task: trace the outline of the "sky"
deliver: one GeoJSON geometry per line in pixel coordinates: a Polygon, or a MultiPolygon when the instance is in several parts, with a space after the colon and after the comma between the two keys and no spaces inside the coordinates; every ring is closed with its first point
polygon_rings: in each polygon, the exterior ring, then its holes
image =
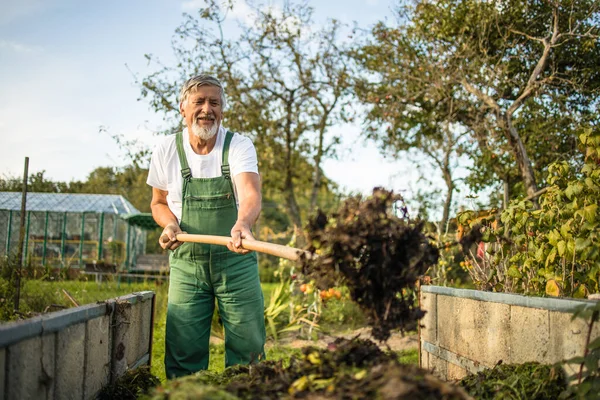
{"type": "MultiPolygon", "coordinates": [[[[127,140],[137,140],[151,147],[161,138],[153,134],[161,125],[161,118],[153,112],[147,102],[139,100],[140,94],[134,75],[142,77],[151,71],[143,54],[151,53],[166,64],[173,60],[171,39],[185,12],[192,13],[204,3],[197,0],[116,0],[93,1],[71,0],[0,0],[0,176],[22,176],[25,157],[29,157],[29,173],[44,171],[47,178],[61,181],[84,180],[93,169],[103,166],[124,166],[128,161],[111,135],[120,135],[127,140]]],[[[369,193],[374,186],[382,186],[401,192],[415,186],[418,175],[415,168],[406,162],[384,158],[374,145],[359,138],[360,126],[348,125],[340,128],[344,137],[338,159],[325,161],[324,173],[346,191],[369,193]]],[[[368,28],[380,20],[393,20],[394,0],[331,0],[313,2],[316,23],[333,17],[349,24],[356,22],[360,27],[368,28]]],[[[247,5],[239,0],[230,18],[246,18],[247,5]]]]}

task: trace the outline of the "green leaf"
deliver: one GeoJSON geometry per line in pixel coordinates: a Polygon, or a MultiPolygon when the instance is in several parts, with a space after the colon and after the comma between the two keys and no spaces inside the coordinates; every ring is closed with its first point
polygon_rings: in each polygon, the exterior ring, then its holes
{"type": "Polygon", "coordinates": [[[544,256],[545,254],[544,249],[545,251],[544,247],[541,247],[536,251],[535,256],[536,261],[541,262],[545,261],[544,260],[544,256]]]}
{"type": "Polygon", "coordinates": [[[599,188],[592,179],[588,177],[588,178],[585,179],[585,183],[588,188],[593,191],[598,191],[599,188]]]}
{"type": "Polygon", "coordinates": [[[556,254],[557,252],[556,247],[553,247],[551,251],[550,249],[550,253],[548,253],[548,257],[546,257],[546,269],[548,266],[548,264],[552,264],[553,263],[555,258],[556,258],[556,254]]]}
{"type": "Polygon", "coordinates": [[[585,207],[584,208],[584,217],[586,221],[590,223],[595,222],[598,205],[596,204],[592,204],[585,207]]]}
{"type": "Polygon", "coordinates": [[[573,190],[574,192],[574,187],[571,185],[569,185],[565,190],[565,194],[568,199],[571,199],[574,195],[573,190]]]}
{"type": "Polygon", "coordinates": [[[563,224],[560,229],[560,234],[561,234],[563,238],[568,238],[570,235],[571,229],[570,222],[566,222],[568,223],[563,224]]]}
{"type": "Polygon", "coordinates": [[[507,272],[508,276],[512,277],[513,278],[520,279],[522,276],[521,272],[519,270],[515,265],[511,265],[508,270],[507,272]]]}
{"type": "Polygon", "coordinates": [[[557,248],[559,256],[564,256],[566,249],[566,242],[563,240],[562,240],[557,243],[557,248]]]}
{"type": "Polygon", "coordinates": [[[549,242],[552,246],[556,246],[558,242],[561,238],[560,233],[555,229],[554,229],[548,233],[547,237],[549,242]]]}
{"type": "Polygon", "coordinates": [[[577,251],[581,251],[591,245],[591,241],[587,238],[576,238],[575,241],[575,250],[577,251]]]}
{"type": "Polygon", "coordinates": [[[572,296],[575,298],[582,299],[586,298],[589,292],[588,291],[585,285],[581,284],[579,285],[578,285],[576,290],[574,291],[572,296]]]}

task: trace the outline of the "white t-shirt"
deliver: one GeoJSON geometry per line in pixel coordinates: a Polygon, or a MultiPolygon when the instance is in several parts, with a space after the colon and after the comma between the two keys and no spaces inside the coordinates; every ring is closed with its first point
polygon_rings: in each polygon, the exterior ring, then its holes
{"type": "MultiPolygon", "coordinates": [[[[177,151],[176,140],[176,135],[169,135],[154,148],[150,164],[147,184],[160,190],[167,191],[167,201],[169,208],[180,222],[182,211],[182,193],[183,179],[181,173],[181,167],[177,151]]],[[[183,130],[183,147],[191,173],[193,178],[212,178],[221,176],[222,155],[225,136],[227,131],[220,126],[217,136],[216,144],[210,153],[206,155],[195,154],[190,144],[187,128],[183,130]]],[[[229,162],[232,179],[240,173],[247,172],[258,173],[258,165],[256,151],[251,140],[243,135],[234,133],[229,148],[229,162]]],[[[238,199],[234,181],[234,196],[238,199]]]]}

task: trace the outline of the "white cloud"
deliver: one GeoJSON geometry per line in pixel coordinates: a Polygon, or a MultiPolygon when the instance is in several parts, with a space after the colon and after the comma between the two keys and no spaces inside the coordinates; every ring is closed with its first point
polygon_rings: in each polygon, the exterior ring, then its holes
{"type": "Polygon", "coordinates": [[[42,51],[42,47],[38,46],[32,46],[12,41],[4,40],[0,40],[0,49],[8,49],[15,52],[20,53],[30,53],[42,51]]]}

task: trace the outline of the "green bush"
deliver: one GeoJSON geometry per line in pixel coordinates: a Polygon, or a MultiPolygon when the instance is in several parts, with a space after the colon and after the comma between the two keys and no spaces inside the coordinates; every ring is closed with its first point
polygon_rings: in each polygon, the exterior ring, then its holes
{"type": "Polygon", "coordinates": [[[467,266],[475,283],[481,288],[498,291],[557,296],[584,297],[591,292],[600,292],[600,227],[598,215],[598,205],[600,201],[600,133],[589,132],[579,136],[586,156],[584,165],[578,170],[562,160],[549,166],[548,186],[539,199],[539,208],[530,201],[514,201],[500,214],[500,225],[494,228],[493,216],[483,220],[475,220],[473,210],[458,214],[459,223],[469,226],[476,231],[475,237],[490,244],[484,257],[472,257],[467,266]]]}
{"type": "Polygon", "coordinates": [[[567,387],[564,373],[559,366],[545,365],[534,362],[520,364],[500,365],[463,378],[459,383],[473,397],[480,400],[493,399],[517,399],[540,400],[554,400],[567,387]]]}

